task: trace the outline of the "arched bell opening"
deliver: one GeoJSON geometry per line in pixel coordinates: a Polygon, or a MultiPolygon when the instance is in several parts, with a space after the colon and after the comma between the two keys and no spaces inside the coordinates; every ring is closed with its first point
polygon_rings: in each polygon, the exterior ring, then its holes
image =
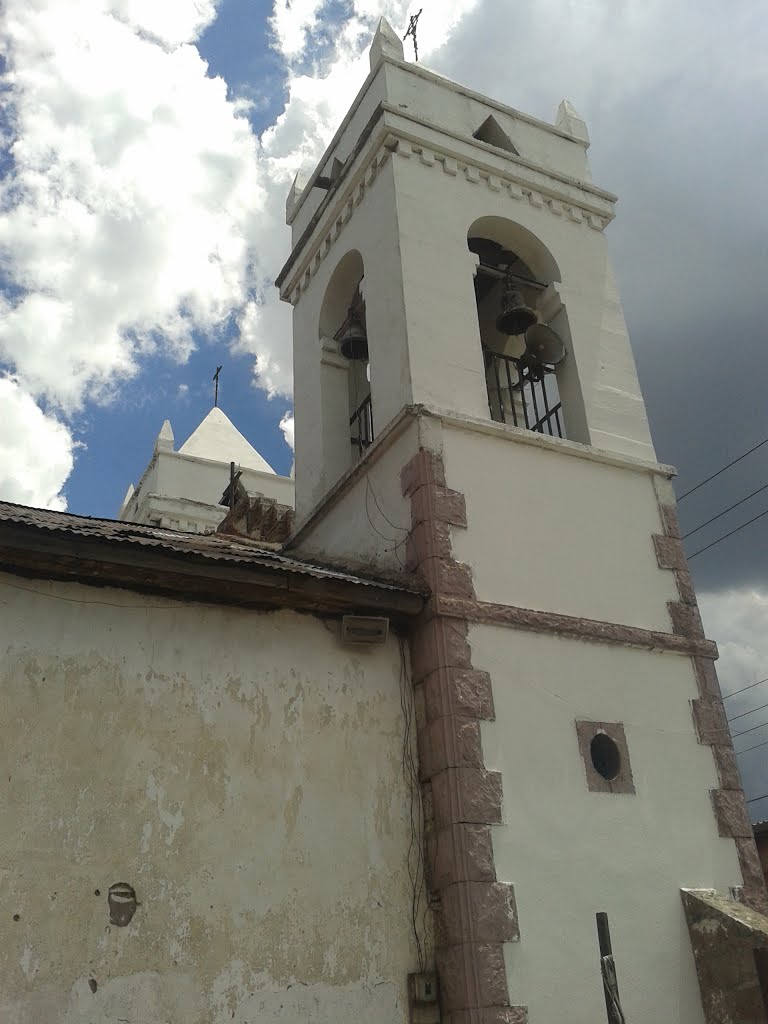
{"type": "Polygon", "coordinates": [[[324,417],[332,427],[335,437],[334,445],[338,450],[333,461],[338,467],[337,479],[365,452],[374,439],[365,301],[363,295],[364,266],[361,254],[353,249],[341,259],[330,278],[320,311],[319,332],[323,348],[322,379],[324,417]]]}
{"type": "Polygon", "coordinates": [[[492,419],[558,437],[565,437],[564,417],[557,381],[557,368],[568,355],[565,340],[554,326],[547,322],[545,297],[551,284],[559,280],[559,270],[553,258],[535,237],[518,225],[500,218],[488,217],[475,222],[468,232],[468,247],[477,260],[474,287],[490,415],[492,419]]]}

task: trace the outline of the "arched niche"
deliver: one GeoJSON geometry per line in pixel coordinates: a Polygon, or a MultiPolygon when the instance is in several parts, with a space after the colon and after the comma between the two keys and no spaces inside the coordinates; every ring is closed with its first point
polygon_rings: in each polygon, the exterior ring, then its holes
{"type": "Polygon", "coordinates": [[[565,436],[564,418],[556,374],[548,372],[537,377],[525,364],[526,344],[524,334],[510,335],[497,330],[497,319],[503,307],[505,274],[510,273],[524,305],[530,307],[538,317],[538,322],[553,327],[568,349],[569,337],[565,313],[561,306],[554,315],[552,309],[553,285],[560,281],[560,270],[553,256],[538,238],[521,225],[501,217],[487,216],[474,221],[467,232],[467,244],[477,263],[474,285],[490,416],[495,420],[557,436],[565,436]]]}
{"type": "Polygon", "coordinates": [[[321,376],[322,411],[326,486],[330,487],[351,467],[373,441],[373,425],[369,365],[366,359],[344,357],[343,342],[345,332],[352,320],[366,333],[365,305],[361,287],[364,275],[363,259],[358,250],[350,250],[339,261],[330,278],[321,304],[318,327],[319,341],[322,347],[321,376]]]}
{"type": "MultiPolygon", "coordinates": [[[[360,284],[364,275],[364,266],[361,254],[356,250],[350,250],[340,259],[331,276],[322,302],[319,320],[319,335],[321,339],[335,338],[345,323],[350,308],[353,304],[361,307],[360,284]]],[[[364,309],[359,310],[364,317],[364,309]]]]}

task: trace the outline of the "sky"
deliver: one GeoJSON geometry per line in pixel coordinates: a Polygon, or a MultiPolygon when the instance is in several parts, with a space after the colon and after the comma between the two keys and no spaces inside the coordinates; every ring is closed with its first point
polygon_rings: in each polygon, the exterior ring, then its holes
{"type": "MultiPolygon", "coordinates": [[[[0,351],[0,499],[100,516],[115,516],[128,484],[139,479],[165,417],[181,444],[212,405],[212,372],[222,364],[220,404],[278,472],[287,473],[292,462],[290,309],[279,302],[272,281],[289,250],[283,203],[295,172],[313,168],[367,73],[367,45],[381,13],[402,33],[413,10],[400,0],[5,0],[0,17],[0,351]]],[[[679,494],[768,436],[765,288],[768,277],[768,206],[762,197],[768,165],[766,24],[760,0],[724,4],[696,0],[420,0],[419,50],[426,66],[549,122],[566,96],[589,123],[594,181],[619,195],[618,218],[607,230],[659,459],[679,467],[679,494]]],[[[704,553],[697,550],[768,507],[768,489],[686,540],[708,634],[721,645],[720,682],[728,694],[768,676],[768,516],[704,553]]],[[[686,532],[768,482],[767,445],[679,503],[686,532]]],[[[739,758],[749,798],[768,793],[768,744],[739,758]]],[[[727,700],[731,717],[768,703],[768,682],[727,700]]],[[[739,719],[740,728],[762,727],[735,741],[737,750],[768,740],[768,711],[739,719]]],[[[768,799],[749,804],[754,818],[768,818],[768,799]]]]}

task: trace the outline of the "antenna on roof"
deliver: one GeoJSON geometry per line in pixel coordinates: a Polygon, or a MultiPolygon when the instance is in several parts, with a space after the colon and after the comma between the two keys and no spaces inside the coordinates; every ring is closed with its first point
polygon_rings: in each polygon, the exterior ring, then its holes
{"type": "Polygon", "coordinates": [[[417,26],[423,8],[418,11],[418,13],[410,16],[408,28],[403,38],[404,42],[409,36],[413,39],[415,61],[418,62],[417,26]]]}
{"type": "Polygon", "coordinates": [[[215,384],[214,395],[214,407],[218,407],[218,400],[219,378],[222,366],[218,366],[214,375],[212,379],[215,384]]]}

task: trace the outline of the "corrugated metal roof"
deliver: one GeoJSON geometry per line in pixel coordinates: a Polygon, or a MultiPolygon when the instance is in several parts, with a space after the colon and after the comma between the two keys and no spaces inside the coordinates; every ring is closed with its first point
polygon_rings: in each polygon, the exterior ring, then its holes
{"type": "Polygon", "coordinates": [[[122,544],[154,547],[161,551],[192,555],[215,561],[262,567],[310,576],[319,579],[335,580],[407,593],[423,594],[424,590],[414,581],[398,581],[375,574],[352,572],[343,566],[319,563],[284,554],[264,546],[260,542],[221,534],[192,534],[165,528],[112,520],[87,517],[4,502],[0,502],[0,521],[15,525],[122,544]]]}

